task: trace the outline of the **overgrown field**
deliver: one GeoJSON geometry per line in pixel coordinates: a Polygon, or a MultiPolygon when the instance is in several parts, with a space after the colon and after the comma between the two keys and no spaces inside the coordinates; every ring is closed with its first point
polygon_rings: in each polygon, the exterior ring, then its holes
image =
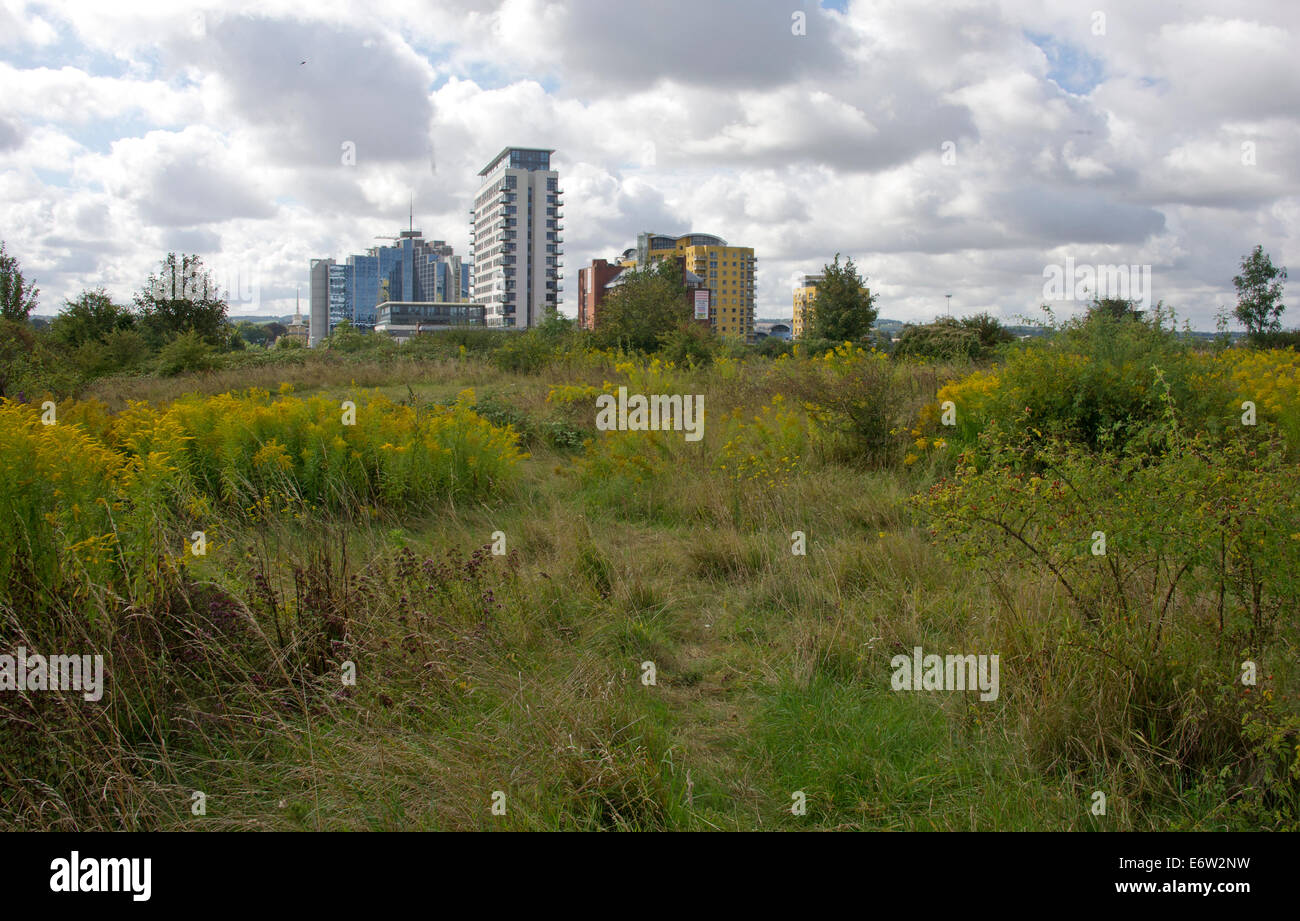
{"type": "Polygon", "coordinates": [[[294,364],[157,379],[111,379],[56,405],[0,403],[0,651],[103,654],[106,692],[97,704],[71,692],[0,692],[0,825],[36,829],[1296,829],[1300,824],[1300,357],[1289,351],[1199,351],[1165,329],[1103,317],[1006,350],[993,366],[916,363],[849,346],[813,356],[718,358],[701,366],[558,345],[512,363],[460,350],[369,362],[335,354],[301,356],[294,364]],[[596,431],[596,398],[622,387],[639,394],[703,394],[705,433],[596,431]],[[1000,656],[999,693],[893,690],[893,659],[925,653],[1000,656]]]}

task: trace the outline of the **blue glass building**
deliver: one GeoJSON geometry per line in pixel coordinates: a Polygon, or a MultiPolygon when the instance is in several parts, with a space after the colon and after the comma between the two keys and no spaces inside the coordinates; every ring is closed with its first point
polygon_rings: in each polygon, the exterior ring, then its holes
{"type": "Polygon", "coordinates": [[[346,264],[328,265],[328,305],[329,327],[331,331],[344,319],[353,321],[353,305],[351,297],[351,285],[352,267],[346,264]]]}
{"type": "Polygon", "coordinates": [[[359,328],[371,329],[375,326],[376,316],[375,308],[379,299],[379,260],[377,256],[369,255],[352,255],[347,258],[346,264],[351,270],[351,287],[350,298],[353,314],[353,324],[359,328]]]}
{"type": "Polygon", "coordinates": [[[377,306],[385,301],[463,303],[469,300],[470,265],[462,263],[451,247],[441,240],[425,241],[419,231],[409,230],[400,232],[393,245],[373,247],[365,254],[352,254],[341,265],[327,259],[312,260],[311,281],[311,341],[313,345],[345,319],[359,329],[373,329],[377,321],[377,306]],[[329,329],[317,331],[327,323],[329,329]]]}

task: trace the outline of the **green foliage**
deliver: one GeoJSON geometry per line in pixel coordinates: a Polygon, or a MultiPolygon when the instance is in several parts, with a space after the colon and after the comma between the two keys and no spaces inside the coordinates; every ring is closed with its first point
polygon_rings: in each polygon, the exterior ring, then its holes
{"type": "Polygon", "coordinates": [[[329,351],[352,354],[374,350],[396,349],[396,344],[390,337],[358,329],[346,318],[337,323],[326,337],[319,343],[318,348],[329,351]]]}
{"type": "Polygon", "coordinates": [[[564,420],[554,419],[538,421],[511,405],[495,398],[481,398],[474,406],[474,411],[495,426],[502,428],[509,427],[519,434],[522,446],[546,444],[560,451],[575,452],[582,449],[587,433],[574,427],[564,420]]]}
{"type": "Polygon", "coordinates": [[[650,352],[658,350],[672,332],[693,321],[693,309],[687,302],[679,267],[673,260],[663,260],[652,266],[625,270],[619,277],[619,282],[602,303],[598,314],[597,338],[603,344],[629,351],[636,350],[650,352]]]}
{"type": "Polygon", "coordinates": [[[1015,337],[998,319],[985,312],[962,318],[960,322],[963,328],[974,332],[978,338],[982,351],[982,357],[988,357],[1001,345],[1008,342],[1014,341],[1015,337]]]}
{"type": "Polygon", "coordinates": [[[36,345],[36,337],[26,323],[5,318],[0,318],[0,396],[11,396],[15,388],[15,384],[27,369],[33,351],[36,345]]]}
{"type": "Polygon", "coordinates": [[[791,341],[770,336],[758,342],[755,346],[755,354],[764,357],[775,358],[785,355],[792,355],[795,344],[791,341]]]}
{"type": "Polygon", "coordinates": [[[996,567],[1018,561],[1045,567],[1061,585],[1086,621],[1095,622],[1106,616],[1140,618],[1150,629],[1153,644],[1160,644],[1175,591],[1218,596],[1218,630],[1235,628],[1250,640],[1262,640],[1276,625],[1279,617],[1300,603],[1300,539],[1294,538],[1294,522],[1300,521],[1300,468],[1287,463],[1281,440],[1253,433],[1218,442],[1201,433],[1185,440],[1172,421],[1162,421],[1132,446],[1095,452],[1063,439],[1039,440],[1030,434],[1011,438],[990,426],[959,462],[955,478],[938,483],[928,496],[936,528],[960,543],[968,558],[996,567]],[[1094,532],[1105,533],[1104,553],[1097,554],[1094,532]]]}
{"type": "Polygon", "coordinates": [[[868,350],[847,343],[805,362],[779,361],[783,391],[801,402],[818,427],[823,448],[831,457],[859,462],[875,468],[897,466],[903,459],[907,443],[905,432],[934,388],[936,379],[933,372],[918,372],[874,349],[868,350]]]}
{"type": "Polygon", "coordinates": [[[985,422],[996,422],[1003,430],[1020,432],[1034,430],[1077,440],[1092,446],[1120,442],[1163,414],[1161,395],[1168,386],[1179,406],[1191,406],[1200,398],[1193,387],[1192,345],[1161,325],[1159,310],[1150,321],[1100,310],[1066,323],[1055,335],[1028,340],[1007,352],[997,374],[997,388],[977,400],[969,399],[958,383],[940,392],[938,400],[953,400],[958,410],[960,432],[970,435],[985,422]]]}
{"type": "Polygon", "coordinates": [[[895,358],[915,358],[982,361],[992,357],[998,346],[1014,340],[1014,336],[996,319],[985,313],[959,319],[945,317],[936,318],[931,324],[905,327],[891,353],[895,358]]]}
{"type": "Polygon", "coordinates": [[[537,328],[512,333],[496,350],[491,353],[490,360],[495,366],[505,371],[527,374],[537,373],[548,365],[554,353],[554,346],[537,328]]]}
{"type": "Polygon", "coordinates": [[[1112,298],[1095,298],[1088,309],[1088,313],[1103,313],[1115,320],[1129,319],[1142,320],[1144,312],[1136,307],[1137,302],[1130,299],[1112,298]]]}
{"type": "Polygon", "coordinates": [[[157,273],[152,274],[134,300],[146,338],[152,347],[158,348],[183,333],[192,332],[209,344],[217,348],[225,347],[228,325],[226,320],[227,305],[222,293],[197,255],[169,253],[163,260],[157,273]]]}
{"type": "Polygon", "coordinates": [[[273,337],[268,324],[256,323],[244,319],[236,325],[232,334],[232,339],[238,339],[247,344],[264,347],[270,342],[273,337]]]}
{"type": "MultiPolygon", "coordinates": [[[[1259,686],[1241,684],[1241,659],[1269,659],[1268,649],[1285,649],[1296,642],[1294,612],[1300,601],[1300,468],[1287,460],[1284,443],[1268,426],[1222,438],[1184,433],[1167,399],[1164,417],[1127,446],[1094,451],[1066,439],[1007,435],[991,425],[959,460],[954,478],[942,480],[915,501],[928,515],[932,533],[952,547],[964,568],[979,569],[998,586],[1013,572],[1037,572],[1056,583],[1077,618],[1055,653],[1043,655],[1046,668],[1070,651],[1071,675],[1044,680],[1045,709],[1057,711],[1056,726],[1042,721],[1034,730],[1044,758],[1079,767],[1122,760],[1170,793],[1206,782],[1207,772],[1218,771],[1220,798],[1265,827],[1295,829],[1300,818],[1300,717],[1273,703],[1272,674],[1261,674],[1259,686]],[[1071,688],[1073,703],[1051,684],[1071,688]]],[[[1011,623],[1021,615],[1003,587],[1011,623]]]]}
{"type": "Polygon", "coordinates": [[[1286,307],[1281,301],[1283,284],[1287,276],[1285,267],[1274,267],[1268,254],[1264,253],[1260,244],[1249,255],[1243,258],[1241,274],[1234,277],[1233,282],[1238,294],[1238,302],[1234,312],[1236,317],[1247,329],[1251,335],[1274,334],[1281,331],[1280,318],[1286,307]]]}
{"type": "Polygon", "coordinates": [[[659,350],[660,356],[665,360],[681,366],[706,366],[713,361],[717,345],[717,341],[711,330],[701,323],[687,322],[672,331],[665,337],[659,350]]]}
{"type": "Polygon", "coordinates": [[[140,332],[132,328],[111,330],[103,339],[85,341],[75,349],[65,352],[66,360],[85,381],[106,375],[135,369],[141,366],[149,354],[148,346],[140,332]]]}
{"type": "Polygon", "coordinates": [[[4,242],[0,240],[0,318],[12,321],[26,321],[37,305],[38,289],[27,282],[15,257],[6,252],[4,242]]]}
{"type": "Polygon", "coordinates": [[[90,342],[104,343],[113,332],[132,330],[136,327],[136,318],[127,307],[115,304],[101,287],[92,291],[85,291],[74,300],[67,301],[64,307],[52,322],[49,333],[53,342],[70,349],[74,349],[90,342]]]}
{"type": "Polygon", "coordinates": [[[832,263],[823,267],[823,280],[817,287],[813,311],[811,337],[839,343],[849,341],[861,341],[868,338],[877,316],[875,297],[867,292],[865,277],[860,277],[851,257],[841,266],[838,252],[832,263]]]}
{"type": "Polygon", "coordinates": [[[220,364],[216,351],[196,330],[191,329],[179,335],[163,347],[158,356],[156,365],[158,373],[163,376],[173,376],[187,372],[212,370],[220,364]]]}

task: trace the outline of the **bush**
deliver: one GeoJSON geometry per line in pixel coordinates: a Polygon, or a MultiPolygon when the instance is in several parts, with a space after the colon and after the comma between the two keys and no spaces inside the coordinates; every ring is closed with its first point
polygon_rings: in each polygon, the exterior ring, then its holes
{"type": "Polygon", "coordinates": [[[958,421],[954,433],[959,444],[970,445],[976,433],[992,423],[1009,432],[1056,435],[1094,447],[1121,444],[1162,416],[1166,392],[1183,410],[1192,407],[1204,396],[1192,382],[1196,358],[1191,344],[1160,325],[1158,311],[1150,323],[1130,315],[1119,316],[1096,310],[1081,320],[1072,321],[1052,336],[1025,341],[1007,352],[1001,365],[989,373],[977,372],[938,391],[936,404],[926,410],[922,420],[930,424],[940,420],[942,403],[952,400],[958,421]]]}
{"type": "Polygon", "coordinates": [[[182,373],[212,370],[220,364],[219,358],[211,345],[195,331],[191,330],[180,335],[164,346],[159,354],[156,365],[157,373],[163,376],[174,376],[182,373]]]}
{"type": "Polygon", "coordinates": [[[984,571],[1009,606],[1005,639],[1027,657],[1037,678],[1012,692],[1037,716],[1030,734],[1043,759],[1090,773],[1105,765],[1123,763],[1148,786],[1158,782],[1172,796],[1215,776],[1220,802],[1234,802],[1249,822],[1293,830],[1300,821],[1300,715],[1274,700],[1273,665],[1262,666],[1258,688],[1238,682],[1242,659],[1282,665],[1296,640],[1293,612],[1300,603],[1300,469],[1288,462],[1278,432],[1266,427],[1214,442],[1203,433],[1185,439],[1170,415],[1132,449],[1092,451],[1072,441],[1006,435],[993,427],[979,436],[979,449],[965,452],[954,475],[914,501],[928,515],[933,533],[970,566],[984,571]],[[1019,573],[1038,573],[1060,586],[1075,617],[1057,643],[1043,649],[1012,600],[1008,584],[1019,573]]]}
{"type": "Polygon", "coordinates": [[[555,353],[554,345],[546,340],[544,336],[535,330],[527,330],[509,334],[510,338],[491,354],[490,361],[501,370],[517,373],[532,374],[539,372],[549,364],[555,353]]]}
{"type": "Polygon", "coordinates": [[[892,466],[904,462],[911,424],[937,384],[939,371],[893,362],[883,353],[846,343],[808,361],[777,361],[784,391],[802,403],[815,424],[816,439],[829,456],[863,462],[872,467],[892,466]]]}
{"type": "Polygon", "coordinates": [[[893,349],[893,355],[898,358],[913,358],[964,359],[973,360],[983,356],[984,349],[977,331],[963,327],[957,320],[944,318],[927,325],[905,327],[893,349]]]}
{"type": "Polygon", "coordinates": [[[682,366],[706,366],[712,362],[717,346],[716,339],[709,329],[692,321],[684,324],[666,336],[658,354],[666,360],[682,366]]]}

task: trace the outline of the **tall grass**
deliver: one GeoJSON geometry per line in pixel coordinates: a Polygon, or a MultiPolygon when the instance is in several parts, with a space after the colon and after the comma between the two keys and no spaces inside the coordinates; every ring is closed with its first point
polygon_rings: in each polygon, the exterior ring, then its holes
{"type": "MultiPolygon", "coordinates": [[[[902,363],[852,347],[827,354],[687,367],[576,348],[539,366],[528,342],[495,365],[459,351],[388,367],[349,356],[314,356],[304,365],[249,369],[250,379],[184,378],[138,384],[148,405],[108,399],[60,405],[58,425],[42,426],[34,408],[0,403],[7,479],[0,522],[9,586],[0,602],[0,646],[105,653],[111,680],[102,707],[57,694],[2,694],[0,823],[23,828],[620,829],[1292,828],[1296,820],[1297,625],[1286,601],[1294,593],[1284,509],[1291,500],[1286,385],[1271,360],[1189,355],[1135,342],[1114,353],[1117,369],[1151,360],[1154,399],[1132,387],[1122,414],[1071,398],[1077,377],[998,368],[902,363]],[[917,644],[931,652],[1000,652],[1002,696],[990,703],[960,693],[891,691],[890,657],[917,644]],[[705,439],[689,444],[677,433],[595,432],[594,396],[622,384],[641,391],[704,394],[705,439]],[[1180,388],[1170,354],[1197,373],[1259,389],[1262,426],[1226,439],[1235,390],[1180,388]],[[1006,516],[1065,576],[1070,589],[1037,557],[973,527],[970,509],[1006,516]],[[1092,515],[1103,517],[1114,555],[1098,560],[1087,550],[1092,515]],[[941,426],[935,410],[946,386],[957,401],[961,432],[941,426]],[[1061,464],[1079,494],[1064,503],[1043,463],[1061,464]],[[1089,436],[1121,418],[1131,447],[1089,436]],[[1031,382],[1042,389],[1029,422],[1015,406],[1031,382]],[[1098,788],[1112,803],[1106,818],[1088,810],[1098,788]],[[1172,397],[1181,454],[1164,431],[1172,397]],[[1259,665],[1259,684],[1240,683],[1242,660],[1259,665]],[[189,551],[192,531],[208,532],[206,556],[189,551]],[[999,454],[987,445],[995,426],[1007,434],[999,454]],[[356,425],[342,424],[345,399],[356,403],[356,425]],[[191,810],[195,791],[207,794],[206,815],[191,810]],[[807,814],[792,812],[794,792],[806,795],[807,814]]],[[[1083,335],[1047,354],[1053,368],[1111,362],[1083,335]]]]}

